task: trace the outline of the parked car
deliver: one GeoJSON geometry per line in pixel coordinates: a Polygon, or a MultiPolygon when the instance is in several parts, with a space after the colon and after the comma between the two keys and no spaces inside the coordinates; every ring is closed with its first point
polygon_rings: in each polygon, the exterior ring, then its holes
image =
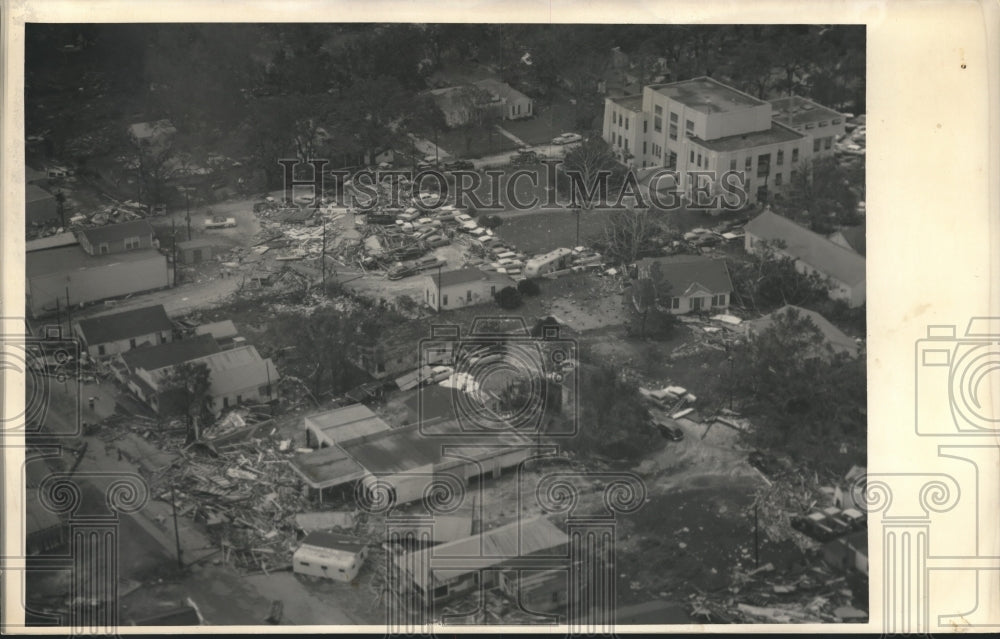
{"type": "Polygon", "coordinates": [[[657,427],[663,437],[675,442],[684,440],[684,432],[679,428],[671,428],[664,425],[658,424],[657,427]]]}
{"type": "Polygon", "coordinates": [[[652,424],[664,438],[670,441],[682,441],[684,438],[684,431],[671,420],[674,425],[672,426],[659,420],[653,419],[652,424]]]}
{"type": "Polygon", "coordinates": [[[205,228],[208,229],[230,228],[238,226],[234,217],[214,216],[205,219],[205,228]]]}
{"type": "Polygon", "coordinates": [[[461,160],[461,159],[445,163],[444,168],[449,171],[464,170],[472,170],[475,168],[473,162],[466,160],[461,160]]]}
{"type": "Polygon", "coordinates": [[[368,224],[389,225],[393,225],[397,222],[395,216],[387,214],[374,213],[366,215],[366,221],[368,224]]]}
{"type": "Polygon", "coordinates": [[[564,133],[558,136],[552,140],[552,144],[561,145],[573,143],[581,141],[583,139],[582,135],[575,133],[569,132],[571,133],[564,133]]]}
{"type": "Polygon", "coordinates": [[[790,524],[792,528],[811,538],[821,542],[825,542],[830,541],[838,536],[838,532],[829,526],[823,513],[816,511],[804,516],[795,516],[791,518],[790,524]]]}
{"type": "Polygon", "coordinates": [[[766,454],[760,451],[754,451],[749,454],[748,459],[749,464],[771,479],[783,475],[786,469],[777,458],[766,454]]]}
{"type": "Polygon", "coordinates": [[[511,155],[509,159],[511,164],[516,165],[525,165],[536,164],[539,160],[538,154],[534,151],[528,150],[519,150],[517,154],[511,155]]]}

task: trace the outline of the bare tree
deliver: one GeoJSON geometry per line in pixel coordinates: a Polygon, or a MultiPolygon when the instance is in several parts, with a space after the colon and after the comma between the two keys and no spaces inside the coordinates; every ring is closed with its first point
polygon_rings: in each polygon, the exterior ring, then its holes
{"type": "Polygon", "coordinates": [[[606,256],[611,263],[624,265],[633,263],[641,253],[653,247],[653,238],[658,234],[658,227],[649,214],[648,209],[626,209],[612,212],[605,223],[601,242],[606,256]]]}

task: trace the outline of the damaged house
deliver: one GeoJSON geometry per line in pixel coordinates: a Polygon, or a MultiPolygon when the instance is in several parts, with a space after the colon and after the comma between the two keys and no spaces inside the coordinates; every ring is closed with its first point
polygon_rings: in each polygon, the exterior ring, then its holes
{"type": "Polygon", "coordinates": [[[394,568],[399,571],[399,582],[403,590],[415,594],[424,605],[438,604],[479,589],[487,590],[498,588],[527,609],[534,611],[544,611],[566,605],[569,598],[569,537],[546,517],[539,516],[512,523],[462,539],[401,554],[394,557],[394,568]]]}
{"type": "Polygon", "coordinates": [[[245,403],[269,402],[275,398],[275,386],[280,379],[277,369],[269,358],[262,358],[254,346],[249,345],[223,351],[209,333],[188,339],[130,351],[121,354],[121,364],[117,369],[130,390],[157,412],[161,411],[164,381],[173,367],[183,363],[205,365],[209,371],[211,407],[213,414],[218,415],[230,408],[245,403]]]}

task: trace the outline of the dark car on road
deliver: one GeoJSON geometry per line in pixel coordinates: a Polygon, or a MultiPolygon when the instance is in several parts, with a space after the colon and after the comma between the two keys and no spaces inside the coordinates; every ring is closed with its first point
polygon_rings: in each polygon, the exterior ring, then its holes
{"type": "Polygon", "coordinates": [[[776,478],[782,476],[787,470],[785,466],[775,457],[759,451],[752,451],[748,457],[748,463],[759,471],[768,478],[776,478]]]}
{"type": "Polygon", "coordinates": [[[671,426],[660,421],[653,421],[652,423],[661,435],[661,436],[670,441],[682,441],[684,438],[684,431],[678,426],[671,426]]]}
{"type": "Polygon", "coordinates": [[[472,170],[475,168],[473,162],[466,160],[455,160],[450,162],[445,163],[444,168],[447,171],[468,170],[472,170]]]}

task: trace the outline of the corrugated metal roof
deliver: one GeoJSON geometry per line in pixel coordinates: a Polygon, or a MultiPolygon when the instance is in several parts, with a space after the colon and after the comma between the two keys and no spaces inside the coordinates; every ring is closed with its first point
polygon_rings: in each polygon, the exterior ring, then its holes
{"type": "MultiPolygon", "coordinates": [[[[442,543],[456,541],[470,536],[472,531],[472,513],[468,512],[461,515],[434,515],[432,519],[431,542],[442,543]]],[[[412,531],[417,539],[423,531],[416,524],[409,526],[394,521],[390,530],[403,536],[412,531]]]]}
{"type": "Polygon", "coordinates": [[[304,422],[305,427],[313,432],[319,440],[324,440],[331,445],[338,444],[376,433],[389,430],[390,426],[373,412],[370,408],[361,404],[355,404],[344,407],[337,408],[305,417],[304,422]]]}
{"type": "Polygon", "coordinates": [[[233,337],[239,334],[234,323],[230,320],[223,320],[217,322],[202,324],[195,328],[194,332],[198,335],[207,334],[218,340],[233,337]]]}
{"type": "Polygon", "coordinates": [[[78,323],[80,330],[90,346],[132,338],[153,333],[172,331],[172,324],[162,305],[151,306],[128,310],[81,320],[78,323]]]}
{"type": "Polygon", "coordinates": [[[331,446],[308,453],[296,455],[290,462],[291,467],[298,473],[309,486],[316,489],[333,487],[359,480],[366,475],[365,469],[340,448],[331,446]]]}
{"type": "MultiPolygon", "coordinates": [[[[276,383],[280,378],[279,373],[271,360],[262,358],[253,345],[247,345],[242,347],[218,352],[192,360],[192,363],[205,363],[210,371],[211,390],[213,395],[222,395],[241,390],[276,383]]],[[[207,337],[215,341],[209,334],[197,337],[207,337]]]]}
{"type": "MultiPolygon", "coordinates": [[[[430,570],[426,573],[413,575],[414,581],[427,592],[428,580],[432,578],[437,583],[445,579],[452,579],[475,571],[500,565],[510,560],[551,550],[568,543],[568,536],[543,515],[525,520],[518,520],[490,531],[451,542],[414,551],[403,556],[399,563],[403,565],[430,566],[434,558],[464,559],[462,567],[450,567],[446,569],[430,570]]],[[[562,553],[548,553],[555,557],[562,557],[562,553]]]]}
{"type": "Polygon", "coordinates": [[[746,232],[766,241],[782,240],[786,245],[782,252],[801,260],[822,273],[834,278],[847,285],[859,284],[865,280],[865,258],[851,250],[838,245],[830,240],[803,227],[790,220],[771,211],[765,211],[745,225],[746,232]]]}
{"type": "Polygon", "coordinates": [[[308,534],[301,542],[302,546],[310,546],[327,549],[338,550],[351,553],[357,553],[364,549],[369,543],[361,538],[335,533],[316,531],[308,534]]]}
{"type": "Polygon", "coordinates": [[[27,253],[36,251],[75,245],[78,244],[76,236],[71,232],[58,233],[47,237],[27,241],[25,246],[27,253]]]}
{"type": "Polygon", "coordinates": [[[531,445],[530,439],[516,432],[499,432],[491,436],[487,444],[479,445],[481,440],[471,440],[458,423],[451,421],[429,426],[424,424],[423,429],[434,429],[434,434],[424,435],[419,424],[390,430],[340,444],[341,448],[363,467],[373,474],[384,474],[401,473],[417,468],[439,464],[452,458],[445,456],[444,451],[448,446],[460,446],[462,456],[482,461],[510,452],[511,447],[531,445]]]}
{"type": "Polygon", "coordinates": [[[38,201],[54,199],[54,195],[51,193],[33,184],[28,184],[25,189],[25,202],[28,203],[38,201]]]}
{"type": "Polygon", "coordinates": [[[95,268],[100,268],[129,263],[156,260],[166,266],[166,257],[154,249],[143,249],[103,255],[96,255],[92,256],[86,253],[80,245],[76,244],[59,248],[53,248],[48,250],[31,252],[26,254],[26,276],[30,278],[54,273],[69,274],[79,271],[95,268]]]}

